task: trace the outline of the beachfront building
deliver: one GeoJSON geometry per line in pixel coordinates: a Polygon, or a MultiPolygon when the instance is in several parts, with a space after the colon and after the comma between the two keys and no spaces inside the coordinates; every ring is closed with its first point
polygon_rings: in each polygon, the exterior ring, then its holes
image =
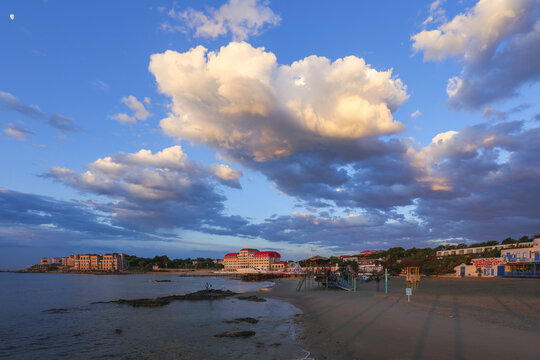
{"type": "Polygon", "coordinates": [[[506,271],[505,276],[512,277],[540,277],[540,238],[536,238],[533,242],[525,244],[531,244],[528,246],[521,244],[516,244],[512,247],[501,251],[501,256],[507,260],[506,271]]]}
{"type": "Polygon", "coordinates": [[[358,260],[358,272],[361,274],[372,274],[375,272],[381,271],[383,270],[383,266],[382,266],[380,261],[376,259],[362,259],[358,260]]]}
{"type": "Polygon", "coordinates": [[[128,263],[125,254],[121,253],[113,253],[104,255],[92,254],[80,254],[74,255],[64,258],[64,263],[73,270],[82,271],[107,271],[112,272],[124,270],[128,268],[128,263]]]}
{"type": "Polygon", "coordinates": [[[272,264],[271,265],[271,270],[274,271],[278,271],[283,272],[285,271],[287,266],[287,262],[283,261],[278,261],[272,264]]]}
{"type": "Polygon", "coordinates": [[[472,265],[461,264],[455,267],[454,269],[456,276],[463,277],[479,276],[482,277],[500,277],[505,275],[505,268],[507,261],[504,257],[496,257],[494,258],[479,258],[471,260],[472,265]]]}
{"type": "MultiPolygon", "coordinates": [[[[497,245],[478,247],[472,247],[461,249],[443,250],[435,252],[437,257],[441,257],[455,255],[477,255],[481,254],[485,251],[500,249],[501,250],[517,246],[514,244],[503,244],[501,245],[497,245]]],[[[528,247],[532,245],[532,242],[528,242],[524,243],[517,244],[520,246],[526,246],[528,247]]]]}
{"type": "Polygon", "coordinates": [[[270,271],[273,264],[281,260],[280,254],[274,251],[259,251],[258,249],[244,248],[238,253],[229,253],[225,255],[223,260],[224,270],[230,272],[234,272],[239,269],[248,268],[254,268],[259,270],[270,271]]]}
{"type": "Polygon", "coordinates": [[[461,277],[473,277],[478,276],[477,268],[473,265],[468,265],[464,263],[463,263],[453,268],[454,269],[455,275],[461,277]]]}

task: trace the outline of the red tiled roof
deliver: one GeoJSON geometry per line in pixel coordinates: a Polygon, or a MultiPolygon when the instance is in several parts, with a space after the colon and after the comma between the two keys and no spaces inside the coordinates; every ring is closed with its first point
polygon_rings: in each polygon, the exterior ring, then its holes
{"type": "Polygon", "coordinates": [[[252,256],[255,257],[281,257],[280,254],[274,251],[259,251],[252,256]]]}
{"type": "Polygon", "coordinates": [[[229,253],[224,256],[225,259],[230,258],[238,258],[238,253],[229,253]]]}
{"type": "Polygon", "coordinates": [[[379,253],[381,253],[384,251],[376,250],[365,250],[367,251],[363,251],[359,254],[362,255],[367,255],[379,253]]]}
{"type": "Polygon", "coordinates": [[[343,255],[339,256],[340,259],[345,258],[351,257],[353,255],[343,255]]]}
{"type": "Polygon", "coordinates": [[[245,248],[240,250],[241,251],[254,251],[258,252],[259,250],[257,249],[249,248],[245,248]]]}

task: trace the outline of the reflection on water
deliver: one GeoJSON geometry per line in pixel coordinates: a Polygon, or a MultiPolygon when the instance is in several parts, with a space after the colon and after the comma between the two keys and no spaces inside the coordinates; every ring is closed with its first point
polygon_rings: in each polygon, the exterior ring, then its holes
{"type": "Polygon", "coordinates": [[[266,302],[251,302],[230,298],[212,301],[176,301],[164,307],[152,308],[134,308],[130,306],[113,304],[91,304],[92,302],[162,296],[186,293],[204,289],[207,283],[214,289],[229,289],[236,292],[251,291],[271,283],[249,283],[218,277],[180,277],[172,275],[99,275],[43,274],[22,274],[0,273],[0,285],[2,289],[0,296],[0,357],[14,359],[99,358],[122,359],[253,359],[307,359],[307,353],[295,343],[293,317],[300,311],[288,303],[270,299],[266,302]],[[251,330],[257,332],[255,336],[248,338],[215,338],[214,334],[242,330],[251,330]],[[257,324],[224,322],[242,317],[252,317],[259,320],[257,324]],[[167,278],[172,282],[155,282],[167,278]]]}

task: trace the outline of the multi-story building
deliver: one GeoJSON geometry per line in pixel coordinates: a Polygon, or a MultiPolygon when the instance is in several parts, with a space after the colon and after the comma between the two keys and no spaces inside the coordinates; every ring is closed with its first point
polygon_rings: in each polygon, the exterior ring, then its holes
{"type": "MultiPolygon", "coordinates": [[[[482,254],[484,251],[489,250],[504,249],[514,247],[517,245],[515,244],[505,244],[501,245],[496,245],[480,247],[473,247],[461,249],[443,250],[435,252],[437,257],[441,257],[455,255],[469,255],[482,254]]],[[[533,242],[529,242],[525,243],[516,244],[519,246],[531,246],[533,242]]]]}
{"type": "Polygon", "coordinates": [[[271,270],[271,265],[281,260],[280,254],[274,251],[260,251],[256,249],[248,248],[244,248],[238,253],[229,253],[224,256],[223,264],[225,268],[225,271],[233,272],[239,269],[246,268],[253,268],[267,271],[271,270]]]}
{"type": "Polygon", "coordinates": [[[51,263],[53,264],[60,265],[64,265],[64,258],[60,257],[54,257],[51,259],[51,263]]]}
{"type": "Polygon", "coordinates": [[[101,255],[93,254],[83,254],[71,255],[68,257],[63,258],[63,263],[70,268],[74,270],[85,271],[118,271],[127,269],[128,265],[126,256],[122,253],[114,253],[110,254],[101,255]]]}
{"type": "Polygon", "coordinates": [[[510,248],[505,249],[501,251],[501,257],[507,260],[506,271],[505,276],[524,277],[540,277],[540,238],[536,238],[533,242],[527,244],[529,246],[523,246],[523,244],[518,244],[510,248]]]}

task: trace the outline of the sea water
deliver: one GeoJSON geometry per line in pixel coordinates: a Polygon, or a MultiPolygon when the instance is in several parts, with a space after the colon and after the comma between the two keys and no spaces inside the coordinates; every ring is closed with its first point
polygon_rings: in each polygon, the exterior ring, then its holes
{"type": "Polygon", "coordinates": [[[233,297],[218,300],[184,301],[174,301],[162,307],[148,308],[110,303],[102,304],[92,304],[93,302],[154,297],[188,293],[204,289],[208,286],[213,289],[227,289],[240,293],[271,286],[269,282],[246,282],[220,277],[183,277],[172,275],[111,275],[0,273],[0,358],[21,359],[208,359],[307,359],[307,352],[297,344],[294,317],[301,312],[288,303],[272,299],[262,302],[240,300],[233,297]],[[256,335],[249,338],[217,338],[214,334],[244,330],[256,331],[256,335]],[[227,322],[241,317],[252,317],[259,320],[257,324],[227,322]],[[156,282],[156,280],[170,280],[170,282],[156,282]]]}

